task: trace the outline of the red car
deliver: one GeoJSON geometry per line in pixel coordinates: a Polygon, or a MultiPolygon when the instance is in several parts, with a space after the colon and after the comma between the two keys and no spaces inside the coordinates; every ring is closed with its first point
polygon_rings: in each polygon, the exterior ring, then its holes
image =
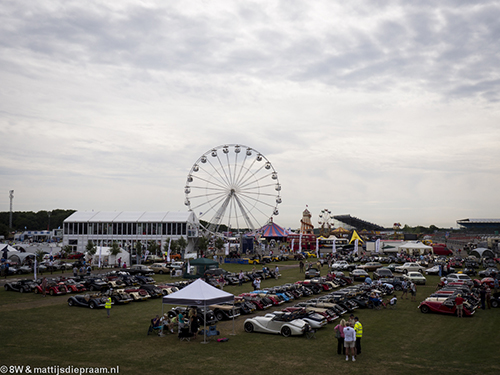
{"type": "MultiPolygon", "coordinates": [[[[447,314],[456,315],[455,296],[449,297],[430,297],[420,303],[418,307],[422,313],[427,313],[431,312],[447,314]]],[[[475,312],[475,308],[465,300],[463,310],[464,316],[472,316],[475,312]]]]}
{"type": "Polygon", "coordinates": [[[68,255],[67,259],[80,259],[84,257],[84,254],[82,253],[76,252],[78,253],[73,253],[68,255]]]}
{"type": "MultiPolygon", "coordinates": [[[[68,290],[64,283],[48,282],[47,286],[45,289],[47,294],[48,294],[52,295],[50,296],[67,294],[68,290]]],[[[36,294],[40,293],[41,295],[43,292],[41,285],[37,285],[35,289],[34,288],[34,293],[36,294]]]]}
{"type": "Polygon", "coordinates": [[[486,277],[481,280],[481,285],[483,285],[485,284],[491,288],[494,288],[494,278],[490,277],[486,277]]]}

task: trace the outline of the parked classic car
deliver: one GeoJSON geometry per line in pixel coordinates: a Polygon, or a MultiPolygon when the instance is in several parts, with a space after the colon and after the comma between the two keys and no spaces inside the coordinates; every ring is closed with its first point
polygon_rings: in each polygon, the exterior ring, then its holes
{"type": "MultiPolygon", "coordinates": [[[[47,294],[50,294],[51,296],[58,295],[67,294],[68,290],[64,283],[59,283],[52,280],[49,280],[45,289],[47,294]]],[[[39,294],[43,293],[42,285],[37,285],[34,289],[34,293],[36,294],[41,293],[39,294]]]]}
{"type": "Polygon", "coordinates": [[[383,278],[391,278],[393,277],[393,273],[392,272],[389,268],[385,267],[381,267],[383,268],[378,268],[377,270],[373,272],[373,279],[377,280],[383,278]]]}
{"type": "Polygon", "coordinates": [[[309,329],[309,325],[302,319],[294,319],[293,315],[289,313],[282,313],[280,314],[267,314],[264,316],[257,316],[246,320],[244,324],[245,331],[249,333],[254,332],[258,332],[280,334],[285,337],[288,337],[294,335],[302,335],[309,329]]]}
{"type": "Polygon", "coordinates": [[[364,281],[369,275],[367,272],[362,269],[353,269],[355,270],[351,271],[349,275],[356,281],[364,281]]]}
{"type": "Polygon", "coordinates": [[[315,268],[312,267],[305,271],[305,278],[308,279],[316,277],[319,277],[321,273],[319,272],[321,271],[316,268],[315,268]]]}
{"type": "Polygon", "coordinates": [[[141,265],[137,264],[132,266],[126,269],[132,275],[147,275],[154,274],[154,270],[151,268],[145,265],[141,265]]]}
{"type": "Polygon", "coordinates": [[[233,304],[217,304],[215,305],[210,305],[209,308],[213,311],[215,316],[218,321],[235,318],[239,316],[240,316],[240,308],[235,306],[233,310],[233,304]]]}
{"type": "Polygon", "coordinates": [[[106,302],[108,298],[98,294],[99,295],[86,294],[84,295],[75,295],[71,296],[68,300],[68,305],[71,306],[88,307],[92,309],[97,308],[101,308],[105,307],[106,302]]]}
{"type": "Polygon", "coordinates": [[[10,281],[6,283],[5,283],[4,287],[6,291],[16,291],[21,293],[28,292],[33,292],[36,287],[38,284],[31,280],[21,280],[19,281],[10,281]]]}
{"type": "Polygon", "coordinates": [[[407,262],[402,265],[403,266],[398,266],[395,268],[395,272],[402,273],[414,272],[418,272],[423,273],[425,269],[425,267],[417,263],[411,262],[407,262]]]}
{"type": "MultiPolygon", "coordinates": [[[[420,303],[418,307],[422,313],[427,313],[431,312],[447,314],[456,315],[455,297],[454,295],[447,297],[430,297],[420,303]]],[[[474,314],[475,310],[473,306],[465,300],[463,310],[464,316],[470,316],[474,314]]]]}
{"type": "Polygon", "coordinates": [[[455,274],[451,274],[447,275],[446,279],[448,283],[453,282],[459,281],[464,283],[471,287],[473,286],[473,282],[472,280],[468,275],[464,274],[460,274],[454,273],[455,274]]]}
{"type": "Polygon", "coordinates": [[[166,274],[170,273],[170,267],[169,267],[164,263],[155,263],[151,265],[150,264],[150,268],[156,273],[162,274],[166,274]]]}
{"type": "Polygon", "coordinates": [[[364,264],[357,267],[366,271],[369,272],[375,271],[383,266],[381,263],[377,262],[368,262],[364,264]]]}
{"type": "Polygon", "coordinates": [[[404,276],[405,279],[413,282],[416,284],[425,285],[426,283],[426,278],[421,273],[417,272],[408,272],[407,275],[404,276]]]}

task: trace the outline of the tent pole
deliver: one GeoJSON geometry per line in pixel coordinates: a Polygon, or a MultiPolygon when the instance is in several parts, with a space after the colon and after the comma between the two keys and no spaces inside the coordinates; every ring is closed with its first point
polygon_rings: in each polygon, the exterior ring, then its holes
{"type": "Polygon", "coordinates": [[[209,343],[206,340],[206,310],[206,301],[204,301],[204,341],[201,343],[204,344],[209,343]]]}
{"type": "Polygon", "coordinates": [[[231,334],[232,335],[234,336],[235,334],[235,313],[234,298],[233,299],[233,313],[232,320],[233,322],[232,327],[233,325],[233,330],[231,334]]]}

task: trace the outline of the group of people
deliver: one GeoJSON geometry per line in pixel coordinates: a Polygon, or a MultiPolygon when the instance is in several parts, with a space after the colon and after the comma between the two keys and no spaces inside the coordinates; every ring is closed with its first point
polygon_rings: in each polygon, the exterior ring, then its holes
{"type": "Polygon", "coordinates": [[[351,314],[349,320],[342,319],[338,325],[334,329],[336,333],[336,337],[338,341],[337,353],[339,355],[343,354],[346,355],[346,361],[348,361],[351,355],[352,361],[356,361],[356,357],[361,354],[361,341],[363,334],[363,326],[357,317],[351,314]]]}
{"type": "Polygon", "coordinates": [[[175,333],[174,330],[177,325],[179,332],[183,329],[187,329],[191,337],[195,339],[200,328],[196,307],[191,307],[186,318],[181,310],[176,316],[170,317],[165,313],[161,318],[158,314],[157,316],[151,320],[152,328],[158,328],[163,327],[163,333],[175,333]]]}

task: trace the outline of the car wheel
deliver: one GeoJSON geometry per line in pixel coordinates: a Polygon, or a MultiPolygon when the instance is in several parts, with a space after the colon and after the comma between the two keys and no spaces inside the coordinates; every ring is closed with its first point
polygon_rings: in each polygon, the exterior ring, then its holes
{"type": "Polygon", "coordinates": [[[50,290],[49,294],[52,296],[54,296],[54,290],[50,290]]]}
{"type": "Polygon", "coordinates": [[[38,294],[39,293],[39,289],[37,288],[35,288],[34,291],[35,294],[38,294]]]}
{"type": "Polygon", "coordinates": [[[498,308],[499,306],[499,302],[495,300],[491,300],[491,306],[494,308],[498,308]]]}
{"type": "Polygon", "coordinates": [[[19,291],[21,292],[19,293],[24,293],[25,291],[25,290],[22,286],[19,291]]]}
{"type": "Polygon", "coordinates": [[[5,283],[4,287],[6,291],[9,291],[10,290],[10,286],[6,284],[5,283]]]}
{"type": "Polygon", "coordinates": [[[282,327],[281,331],[281,335],[285,337],[290,337],[292,332],[291,331],[290,327],[286,326],[282,327]]]}
{"type": "Polygon", "coordinates": [[[168,314],[169,318],[172,318],[176,316],[176,313],[174,312],[169,312],[168,314]]]}
{"type": "Polygon", "coordinates": [[[404,270],[403,271],[404,274],[408,274],[408,270],[406,269],[404,270]]]}
{"type": "Polygon", "coordinates": [[[64,267],[63,265],[61,268],[62,271],[65,271],[66,269],[65,265],[64,267]]]}
{"type": "Polygon", "coordinates": [[[422,274],[424,272],[422,271],[424,270],[420,269],[417,271],[422,274]]]}
{"type": "Polygon", "coordinates": [[[70,300],[69,298],[68,303],[69,306],[73,306],[74,304],[74,302],[71,298],[70,300]]]}
{"type": "Polygon", "coordinates": [[[159,273],[160,274],[162,275],[164,273],[163,270],[160,270],[159,273]]]}
{"type": "Polygon", "coordinates": [[[422,305],[420,309],[421,312],[425,314],[429,313],[430,311],[429,307],[425,305],[422,305]]]}
{"type": "Polygon", "coordinates": [[[89,308],[94,309],[96,306],[95,302],[93,301],[91,301],[89,305],[89,308]]]}
{"type": "Polygon", "coordinates": [[[95,289],[93,285],[92,284],[89,288],[90,291],[94,291],[95,289]]]}
{"type": "Polygon", "coordinates": [[[221,311],[217,311],[215,314],[216,318],[218,321],[222,321],[224,319],[224,315],[221,311]]]}
{"type": "Polygon", "coordinates": [[[254,331],[254,327],[252,323],[250,322],[246,322],[244,326],[244,328],[245,332],[250,333],[254,331]]]}

